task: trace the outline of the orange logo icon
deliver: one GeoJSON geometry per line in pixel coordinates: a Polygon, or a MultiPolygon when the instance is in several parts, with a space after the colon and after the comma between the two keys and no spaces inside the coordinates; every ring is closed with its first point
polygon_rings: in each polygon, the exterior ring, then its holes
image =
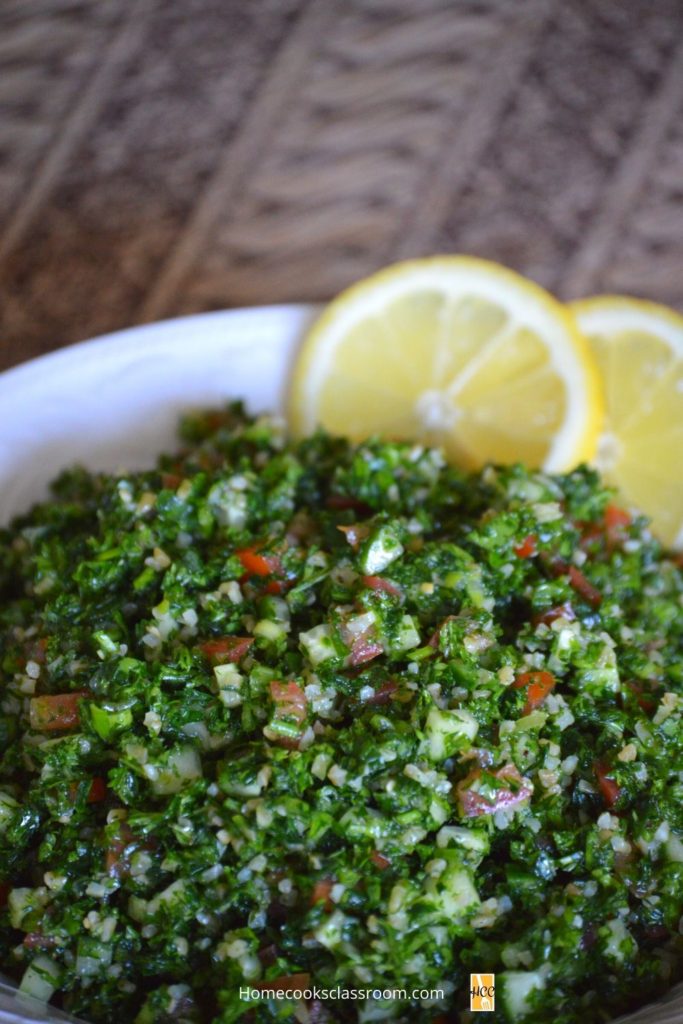
{"type": "Polygon", "coordinates": [[[487,973],[489,974],[470,974],[470,1011],[479,1012],[492,1012],[495,1008],[495,974],[487,973]]]}

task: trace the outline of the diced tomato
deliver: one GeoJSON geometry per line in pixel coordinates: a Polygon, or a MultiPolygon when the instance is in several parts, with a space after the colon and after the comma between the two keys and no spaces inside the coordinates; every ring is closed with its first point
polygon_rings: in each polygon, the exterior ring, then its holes
{"type": "Polygon", "coordinates": [[[523,540],[521,544],[517,546],[513,549],[516,556],[520,559],[527,559],[532,557],[536,554],[537,542],[537,538],[535,534],[530,534],[523,540]]]}
{"type": "Polygon", "coordinates": [[[38,639],[34,639],[29,645],[27,649],[27,661],[30,660],[34,661],[39,664],[45,664],[47,659],[47,649],[48,641],[45,637],[38,639]]]}
{"type": "Polygon", "coordinates": [[[73,729],[79,726],[80,721],[77,703],[91,695],[83,691],[76,691],[70,693],[40,696],[30,699],[30,724],[32,729],[42,732],[73,729]]]}
{"type": "Polygon", "coordinates": [[[157,844],[153,837],[140,837],[135,835],[129,825],[125,822],[119,822],[115,835],[110,839],[109,846],[106,852],[105,861],[106,873],[115,878],[122,878],[128,876],[130,869],[130,859],[137,850],[153,850],[157,844]]]}
{"type": "Polygon", "coordinates": [[[131,829],[125,822],[121,822],[117,829],[117,833],[110,841],[110,845],[106,852],[105,861],[106,873],[113,877],[121,878],[127,875],[130,869],[129,855],[131,851],[127,850],[135,843],[135,838],[131,829]]]}
{"type": "Polygon", "coordinates": [[[310,901],[310,905],[314,906],[320,903],[324,904],[324,909],[329,912],[333,909],[333,904],[330,896],[334,883],[331,879],[323,879],[315,882],[311,894],[310,901]]]}
{"type": "Polygon", "coordinates": [[[480,768],[475,769],[457,785],[457,795],[461,810],[465,817],[476,817],[486,814],[492,814],[499,810],[512,808],[526,800],[533,793],[533,785],[529,780],[521,776],[517,768],[512,764],[507,764],[495,772],[491,773],[496,779],[503,781],[508,780],[514,784],[511,788],[503,788],[496,790],[494,799],[490,800],[473,786],[483,773],[480,768]]]}
{"type": "Polygon", "coordinates": [[[600,523],[595,523],[584,521],[576,521],[575,525],[581,532],[580,547],[584,549],[589,547],[595,542],[602,541],[604,537],[604,525],[600,523]]]}
{"type": "Polygon", "coordinates": [[[93,803],[100,802],[106,798],[107,792],[107,788],[105,780],[98,776],[93,778],[87,798],[87,803],[93,803]]]}
{"type": "Polygon", "coordinates": [[[293,750],[298,749],[307,716],[307,700],[304,692],[298,684],[292,681],[285,683],[274,681],[270,683],[270,692],[275,708],[269,723],[264,729],[264,733],[269,740],[287,749],[293,750]]]}
{"type": "Polygon", "coordinates": [[[182,481],[182,478],[179,474],[170,472],[165,472],[161,474],[161,480],[163,488],[174,490],[177,489],[182,481]]]}
{"type": "Polygon", "coordinates": [[[358,550],[362,541],[366,539],[369,535],[370,529],[366,524],[359,523],[348,525],[338,525],[337,529],[344,534],[348,543],[354,550],[358,550]]]}
{"type": "Polygon", "coordinates": [[[353,639],[353,641],[348,659],[348,664],[353,667],[366,663],[383,654],[385,649],[377,640],[372,638],[370,631],[366,631],[353,639]]]}
{"type": "Polygon", "coordinates": [[[274,556],[268,556],[260,554],[253,546],[249,548],[240,549],[235,552],[237,556],[240,560],[248,575],[265,576],[271,575],[281,569],[281,565],[279,559],[274,556]]]}
{"type": "Polygon", "coordinates": [[[326,1004],[319,1000],[315,999],[308,1003],[307,1007],[308,1015],[308,1024],[329,1024],[329,1014],[326,1004]]]}
{"type": "Polygon", "coordinates": [[[616,527],[627,527],[631,525],[632,519],[629,512],[614,505],[610,504],[605,508],[605,523],[608,529],[616,527]]]}
{"type": "MultiPolygon", "coordinates": [[[[107,792],[106,781],[102,778],[97,776],[92,779],[86,800],[88,804],[100,802],[106,798],[107,792]]],[[[69,786],[69,794],[74,801],[78,793],[78,783],[72,782],[69,786]]]]}
{"type": "Polygon", "coordinates": [[[307,716],[307,700],[304,692],[298,684],[292,681],[285,683],[274,681],[269,684],[272,699],[276,705],[278,716],[292,719],[299,724],[303,724],[307,716]]]}
{"type": "Polygon", "coordinates": [[[608,547],[612,548],[622,543],[626,538],[626,532],[632,521],[630,514],[617,506],[610,504],[605,509],[604,517],[607,542],[608,547]]]}
{"type": "Polygon", "coordinates": [[[427,645],[432,647],[438,650],[440,635],[446,625],[451,621],[455,620],[458,617],[454,615],[448,615],[440,624],[430,638],[427,645]]]}
{"type": "Polygon", "coordinates": [[[387,680],[375,691],[374,695],[369,698],[365,703],[372,705],[381,705],[388,704],[391,700],[399,685],[394,680],[387,680]]]}
{"type": "Polygon", "coordinates": [[[288,993],[310,989],[311,983],[311,977],[309,973],[303,973],[294,974],[266,980],[256,981],[252,981],[249,983],[252,988],[259,990],[281,990],[288,993]]]}
{"type": "Polygon", "coordinates": [[[23,939],[23,947],[30,949],[47,949],[52,948],[58,944],[58,940],[54,937],[50,936],[46,936],[40,933],[27,933],[23,939]]]}
{"type": "Polygon", "coordinates": [[[597,761],[594,766],[594,770],[600,790],[606,805],[610,807],[614,806],[619,797],[621,791],[619,786],[613,779],[609,777],[609,768],[603,761],[597,761]]]}
{"type": "Polygon", "coordinates": [[[643,711],[649,714],[655,710],[657,703],[653,693],[647,690],[646,686],[642,680],[627,680],[626,685],[636,697],[637,702],[643,711]]]}
{"type": "Polygon", "coordinates": [[[493,752],[486,748],[471,747],[460,755],[459,762],[465,762],[469,760],[475,760],[480,767],[486,768],[493,764],[495,759],[493,752]]]}
{"type": "Polygon", "coordinates": [[[527,688],[527,698],[523,713],[525,715],[538,708],[553,689],[555,684],[554,676],[549,672],[542,670],[522,673],[516,679],[513,686],[518,689],[527,688]]]}
{"type": "Polygon", "coordinates": [[[254,637],[238,637],[233,636],[217,638],[207,641],[200,645],[200,649],[212,662],[220,664],[228,662],[238,662],[245,657],[254,641],[254,637]]]}
{"type": "Polygon", "coordinates": [[[547,552],[539,552],[539,559],[548,572],[553,576],[557,578],[567,574],[569,570],[569,564],[563,559],[556,555],[552,555],[547,552]]]}
{"type": "Polygon", "coordinates": [[[602,595],[598,589],[586,578],[582,572],[574,566],[570,566],[568,570],[569,582],[573,589],[589,604],[596,609],[602,601],[602,595]]]}
{"type": "Polygon", "coordinates": [[[386,857],[376,850],[373,850],[370,855],[370,858],[374,865],[380,870],[384,870],[391,865],[390,859],[386,857]]]}
{"type": "MultiPolygon", "coordinates": [[[[246,571],[240,582],[248,580],[252,576],[263,577],[282,574],[282,565],[280,559],[275,555],[262,555],[255,547],[243,548],[235,552],[246,571]]],[[[275,579],[268,582],[265,589],[269,594],[281,594],[284,588],[284,579],[275,579]]]]}
{"type": "Polygon", "coordinates": [[[267,946],[260,948],[257,954],[261,964],[265,967],[269,966],[276,962],[279,952],[278,947],[272,943],[267,946]]]}
{"type": "Polygon", "coordinates": [[[358,499],[349,496],[332,494],[327,497],[325,504],[328,508],[338,510],[352,510],[362,515],[369,515],[372,510],[367,504],[358,499]]]}
{"type": "Polygon", "coordinates": [[[544,612],[540,613],[533,617],[532,621],[534,625],[538,625],[542,623],[548,625],[560,618],[564,618],[569,621],[573,621],[577,618],[570,602],[566,602],[561,605],[551,608],[544,612]]]}
{"type": "Polygon", "coordinates": [[[380,576],[367,575],[360,578],[364,586],[376,592],[385,593],[393,597],[399,598],[402,596],[402,592],[398,585],[380,576]]]}

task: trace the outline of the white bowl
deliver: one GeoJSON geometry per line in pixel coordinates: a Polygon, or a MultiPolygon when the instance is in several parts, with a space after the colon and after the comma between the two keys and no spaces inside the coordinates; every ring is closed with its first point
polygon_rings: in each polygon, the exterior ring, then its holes
{"type": "Polygon", "coordinates": [[[140,468],[153,465],[157,454],[174,449],[179,415],[189,408],[220,405],[232,398],[244,398],[251,411],[281,411],[291,363],[302,334],[317,312],[315,306],[287,305],[208,313],[134,328],[68,347],[0,374],[0,525],[46,494],[48,484],[62,468],[78,463],[95,469],[140,468]]]}
{"type": "MultiPolygon", "coordinates": [[[[187,409],[225,404],[228,399],[243,398],[251,412],[282,412],[291,364],[303,334],[318,312],[314,305],[282,305],[203,314],[125,330],[71,346],[0,374],[0,526],[47,494],[49,483],[60,470],[78,463],[92,469],[142,468],[153,465],[157,455],[174,447],[179,416],[187,409]]],[[[620,1020],[619,1024],[679,1024],[683,1019],[683,986],[679,986],[660,1001],[620,1020]]],[[[41,1006],[29,1009],[25,999],[20,1002],[11,990],[0,983],[0,1024],[73,1019],[41,1006]]]]}

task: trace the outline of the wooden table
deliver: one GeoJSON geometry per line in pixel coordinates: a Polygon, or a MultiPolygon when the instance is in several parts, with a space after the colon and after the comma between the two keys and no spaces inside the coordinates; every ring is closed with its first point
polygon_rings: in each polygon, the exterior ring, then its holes
{"type": "Polygon", "coordinates": [[[137,322],[225,306],[327,298],[344,285],[392,259],[436,251],[465,251],[501,259],[568,297],[604,290],[627,291],[682,305],[683,175],[683,6],[679,0],[634,0],[612,4],[597,0],[263,0],[247,4],[233,0],[41,0],[4,0],[0,13],[0,101],[7,104],[0,131],[0,368],[63,344],[137,322]]]}

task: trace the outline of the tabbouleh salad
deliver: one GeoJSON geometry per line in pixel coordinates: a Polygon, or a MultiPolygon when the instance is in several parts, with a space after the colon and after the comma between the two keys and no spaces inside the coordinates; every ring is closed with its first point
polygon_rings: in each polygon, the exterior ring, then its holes
{"type": "Polygon", "coordinates": [[[627,514],[587,467],[554,478],[516,466],[466,474],[445,464],[438,450],[374,439],[358,446],[323,433],[293,444],[274,420],[250,418],[235,408],[191,417],[183,425],[184,448],[149,471],[114,476],[71,470],[55,483],[53,497],[0,533],[1,743],[0,780],[0,969],[26,991],[91,1022],[440,1022],[469,1020],[469,972],[496,973],[496,1021],[597,1022],[653,999],[679,979],[683,960],[683,574],[637,516],[627,514]],[[264,988],[303,989],[341,989],[333,1000],[258,999],[264,988]],[[406,998],[373,999],[375,990],[406,990],[406,998]]]}

